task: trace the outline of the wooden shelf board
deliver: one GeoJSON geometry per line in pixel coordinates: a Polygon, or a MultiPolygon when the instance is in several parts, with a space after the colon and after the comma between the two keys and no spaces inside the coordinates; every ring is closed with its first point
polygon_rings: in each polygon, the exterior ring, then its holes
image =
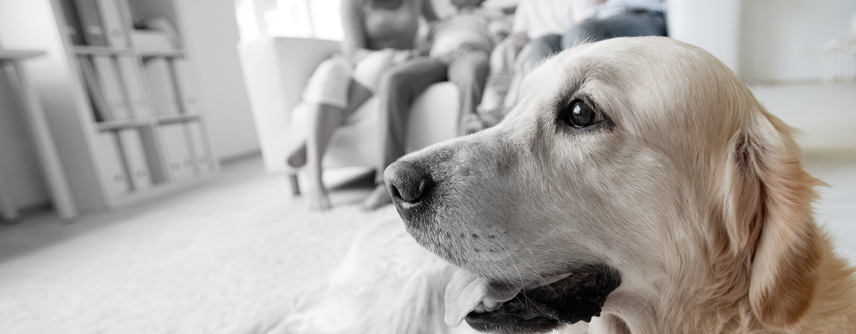
{"type": "Polygon", "coordinates": [[[0,60],[21,60],[41,56],[46,54],[46,51],[34,50],[4,50],[0,49],[0,60]]]}
{"type": "Polygon", "coordinates": [[[145,119],[129,119],[125,120],[117,120],[105,121],[96,123],[96,128],[101,132],[105,131],[118,130],[130,128],[134,128],[148,126],[152,125],[152,121],[145,119]]]}
{"type": "Polygon", "coordinates": [[[175,115],[158,116],[155,118],[158,124],[168,124],[181,122],[194,121],[201,119],[201,115],[197,114],[177,114],[175,115]]]}
{"type": "Polygon", "coordinates": [[[75,53],[81,55],[106,55],[110,56],[115,55],[133,55],[133,50],[126,48],[115,48],[103,46],[97,46],[75,45],[74,50],[75,53]]]}
{"type": "Polygon", "coordinates": [[[162,57],[167,58],[182,58],[186,56],[183,50],[178,49],[178,50],[163,51],[159,50],[137,50],[137,52],[141,57],[148,58],[162,57]]]}

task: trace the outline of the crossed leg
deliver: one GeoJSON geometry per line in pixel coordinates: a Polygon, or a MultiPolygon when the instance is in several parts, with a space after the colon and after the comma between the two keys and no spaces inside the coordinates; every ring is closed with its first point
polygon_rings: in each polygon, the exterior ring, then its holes
{"type": "Polygon", "coordinates": [[[322,180],[323,173],[321,163],[326,149],[335,130],[342,124],[346,117],[354,111],[372,96],[372,91],[352,79],[348,89],[348,105],[345,109],[325,104],[310,104],[310,120],[308,126],[309,131],[306,139],[297,145],[287,157],[286,162],[292,167],[297,168],[305,166],[309,175],[309,182],[306,186],[306,197],[310,210],[327,210],[331,207],[328,194],[322,180]]]}

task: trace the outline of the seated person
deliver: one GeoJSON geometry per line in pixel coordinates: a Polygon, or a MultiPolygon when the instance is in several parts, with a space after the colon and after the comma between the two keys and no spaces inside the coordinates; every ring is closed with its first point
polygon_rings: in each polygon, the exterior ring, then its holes
{"type": "Polygon", "coordinates": [[[379,166],[376,180],[378,184],[375,190],[363,204],[363,208],[372,210],[392,201],[382,181],[383,171],[390,164],[405,154],[405,134],[409,109],[416,97],[434,83],[448,80],[456,84],[459,91],[459,103],[461,115],[473,113],[481,98],[488,70],[488,59],[494,43],[490,27],[493,20],[502,17],[502,13],[491,13],[478,6],[485,0],[451,0],[458,9],[457,15],[438,23],[431,30],[430,39],[432,43],[429,56],[412,58],[389,69],[383,76],[380,83],[379,96],[382,137],[383,160],[379,166]]]}
{"type": "MultiPolygon", "coordinates": [[[[545,59],[554,54],[584,41],[592,42],[617,37],[650,36],[666,36],[664,13],[665,6],[662,0],[566,0],[551,4],[540,4],[522,13],[517,13],[515,19],[530,17],[537,18],[528,22],[548,23],[551,14],[564,13],[569,9],[573,14],[568,16],[574,19],[566,21],[572,25],[564,31],[545,34],[533,38],[525,50],[519,51],[514,68],[513,79],[508,86],[495,88],[494,84],[489,83],[486,93],[487,103],[479,107],[479,112],[465,121],[469,133],[476,132],[498,123],[516,102],[516,88],[519,81],[545,59]],[[491,98],[503,93],[504,98],[498,107],[497,99],[491,98]],[[544,12],[553,8],[556,12],[544,12]]],[[[512,38],[518,38],[515,45],[528,41],[513,34],[512,38]]],[[[503,73],[492,73],[490,78],[502,78],[503,73]]],[[[520,7],[525,9],[524,5],[533,3],[521,0],[520,7]]],[[[506,55],[514,52],[505,50],[506,55]]],[[[502,60],[492,61],[492,65],[502,60]]]]}
{"type": "Polygon", "coordinates": [[[591,17],[594,11],[590,0],[521,0],[513,10],[513,23],[510,36],[497,44],[490,56],[490,70],[481,104],[477,108],[477,114],[471,114],[465,121],[466,133],[472,133],[497,124],[516,101],[517,84],[529,70],[522,67],[532,65],[523,59],[528,59],[531,49],[530,41],[549,35],[557,35],[567,32],[578,23],[591,17]]]}
{"type": "Polygon", "coordinates": [[[437,19],[430,0],[342,0],[341,11],[344,35],[342,46],[344,55],[337,55],[321,64],[316,70],[304,91],[303,102],[310,110],[309,134],[305,140],[297,140],[286,161],[287,165],[293,168],[307,166],[310,179],[305,191],[310,209],[325,210],[330,208],[328,196],[322,181],[321,160],[335,129],[354,111],[376,92],[381,72],[391,64],[401,62],[419,52],[415,49],[420,16],[430,22],[437,19]]]}

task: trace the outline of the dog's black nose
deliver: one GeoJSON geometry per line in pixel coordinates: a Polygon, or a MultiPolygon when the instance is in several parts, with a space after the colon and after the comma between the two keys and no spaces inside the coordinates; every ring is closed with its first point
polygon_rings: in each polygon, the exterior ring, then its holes
{"type": "Polygon", "coordinates": [[[402,201],[410,203],[417,203],[427,195],[433,188],[435,184],[430,174],[423,168],[415,164],[404,161],[398,161],[388,166],[384,173],[384,178],[386,186],[392,197],[397,202],[402,201]]]}

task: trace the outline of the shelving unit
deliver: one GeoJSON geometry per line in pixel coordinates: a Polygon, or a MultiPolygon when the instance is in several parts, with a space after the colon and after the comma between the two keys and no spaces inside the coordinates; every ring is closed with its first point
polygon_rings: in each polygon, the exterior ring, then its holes
{"type": "MultiPolygon", "coordinates": [[[[199,104],[192,61],[178,44],[154,47],[144,45],[134,38],[134,23],[161,16],[178,28],[173,0],[28,0],[0,2],[0,38],[6,47],[47,50],[46,58],[28,65],[34,85],[40,93],[49,127],[55,139],[60,160],[65,168],[74,201],[82,212],[111,210],[165,195],[215,174],[219,168],[210,145],[205,123],[204,108],[199,104]]],[[[180,41],[181,31],[174,31],[180,41]]]]}

